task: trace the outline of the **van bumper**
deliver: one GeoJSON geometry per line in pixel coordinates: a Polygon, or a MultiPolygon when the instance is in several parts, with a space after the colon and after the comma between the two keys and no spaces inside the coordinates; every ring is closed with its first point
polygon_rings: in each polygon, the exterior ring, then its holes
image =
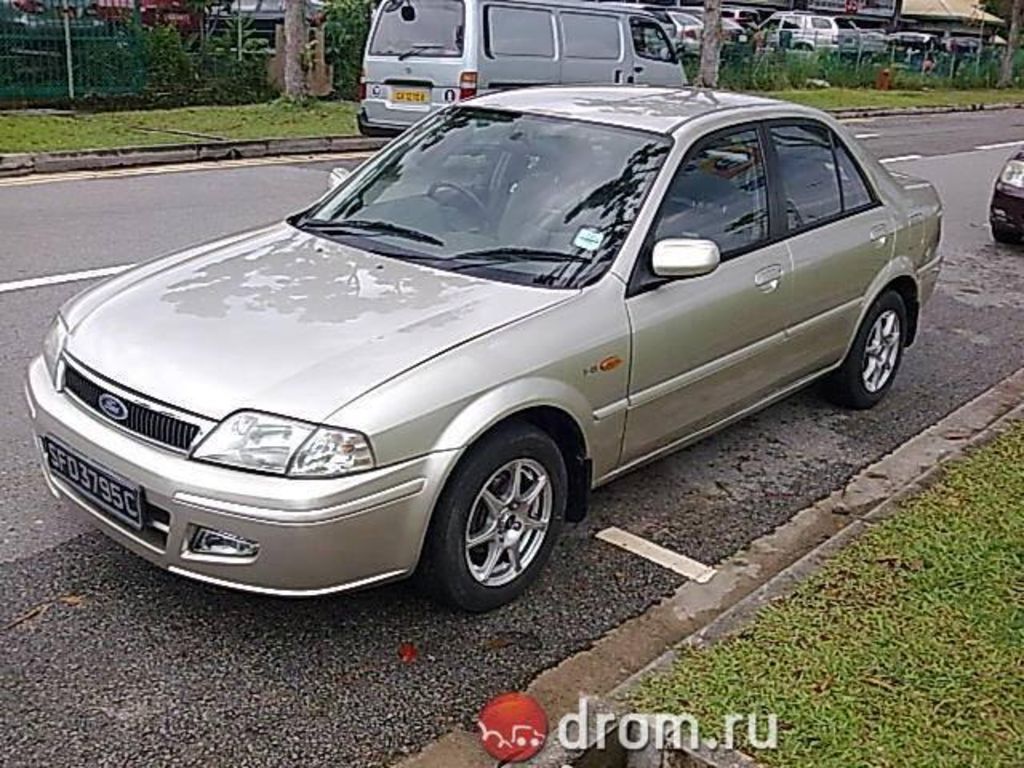
{"type": "Polygon", "coordinates": [[[357,122],[359,131],[362,136],[377,138],[391,138],[399,135],[407,129],[411,124],[387,123],[375,121],[371,121],[367,116],[365,110],[361,109],[357,116],[357,122]]]}

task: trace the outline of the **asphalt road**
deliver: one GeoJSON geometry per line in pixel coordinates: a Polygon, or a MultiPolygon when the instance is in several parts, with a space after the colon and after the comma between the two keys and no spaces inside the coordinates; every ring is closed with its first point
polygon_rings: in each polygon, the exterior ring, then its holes
{"type": "Polygon", "coordinates": [[[1024,250],[993,245],[985,221],[991,182],[1011,149],[974,149],[1023,138],[1024,112],[861,120],[852,127],[880,157],[925,156],[892,165],[936,182],[946,205],[942,281],[889,399],[871,413],[845,413],[823,402],[812,388],[692,448],[631,474],[596,493],[590,520],[567,533],[538,587],[517,603],[488,616],[468,617],[438,609],[403,584],[352,595],[297,602],[243,595],[192,583],[158,571],[114,545],[48,497],[39,476],[21,392],[21,376],[56,308],[87,282],[4,291],[10,282],[134,262],[281,217],[322,192],[330,164],[306,163],[0,186],[0,228],[5,240],[0,277],[0,462],[0,627],[38,606],[50,606],[19,625],[0,630],[0,762],[7,766],[153,765],[378,766],[471,719],[483,701],[500,691],[515,689],[676,588],[681,577],[594,539],[596,531],[613,524],[711,564],[779,524],[803,506],[840,486],[853,473],[1024,364],[1024,250]],[[421,654],[411,665],[397,657],[401,642],[413,642],[421,654]]]}

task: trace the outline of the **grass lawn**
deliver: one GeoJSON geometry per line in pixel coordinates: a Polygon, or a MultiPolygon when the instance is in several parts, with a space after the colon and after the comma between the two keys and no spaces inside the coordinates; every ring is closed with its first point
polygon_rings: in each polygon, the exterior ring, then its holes
{"type": "Polygon", "coordinates": [[[222,107],[196,107],[160,110],[112,112],[63,116],[0,114],[0,153],[110,148],[135,145],[148,145],[207,141],[211,138],[246,139],[356,134],[355,105],[348,102],[317,102],[301,107],[279,102],[264,104],[222,107]],[[208,138],[161,131],[167,130],[199,134],[208,138]]]}
{"type": "MultiPolygon", "coordinates": [[[[220,107],[198,107],[157,110],[113,112],[59,116],[32,114],[0,114],[0,153],[117,148],[126,146],[183,143],[220,139],[249,139],[327,135],[356,135],[356,105],[350,102],[314,102],[304,108],[280,101],[266,104],[220,107]]],[[[989,102],[1024,102],[1024,90],[927,91],[896,91],[882,92],[865,89],[833,89],[820,90],[794,90],[774,92],[768,95],[825,109],[872,107],[925,106],[989,102]]]]}
{"type": "Polygon", "coordinates": [[[919,91],[905,90],[879,91],[869,89],[828,88],[819,90],[787,90],[768,93],[772,97],[795,102],[822,109],[830,109],[925,107],[986,103],[1024,103],[1024,90],[947,90],[919,91]]]}
{"type": "Polygon", "coordinates": [[[647,681],[635,698],[642,711],[691,713],[709,723],[721,723],[725,713],[776,713],[779,721],[779,748],[755,753],[763,765],[793,768],[918,767],[1009,768],[1024,764],[1024,427],[1020,425],[952,468],[938,485],[904,504],[900,511],[839,555],[792,596],[770,606],[743,633],[704,650],[686,649],[670,673],[647,681]]]}

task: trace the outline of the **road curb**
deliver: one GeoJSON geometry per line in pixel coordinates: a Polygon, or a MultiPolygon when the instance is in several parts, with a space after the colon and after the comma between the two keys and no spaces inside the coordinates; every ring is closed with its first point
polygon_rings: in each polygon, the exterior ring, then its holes
{"type": "MultiPolygon", "coordinates": [[[[628,693],[645,677],[668,669],[677,658],[675,647],[685,644],[702,647],[743,629],[767,603],[787,594],[872,525],[894,513],[903,499],[922,490],[939,477],[944,464],[961,457],[969,448],[990,441],[1011,422],[1024,419],[1024,367],[859,472],[844,487],[800,511],[782,525],[720,563],[715,576],[703,584],[687,581],[671,596],[606,634],[586,650],[542,673],[526,688],[544,707],[552,724],[578,709],[581,699],[587,700],[589,720],[594,725],[601,713],[614,715],[616,720],[628,711],[628,693]]],[[[627,752],[610,737],[610,749],[590,748],[569,752],[553,741],[529,765],[539,768],[750,768],[756,765],[749,757],[730,750],[703,748],[673,753],[627,752]]],[[[420,752],[397,763],[395,768],[494,768],[486,759],[475,734],[460,729],[437,740],[420,752]]]]}
{"type": "Polygon", "coordinates": [[[340,155],[378,150],[386,144],[386,140],[371,138],[344,136],[324,136],[320,137],[184,143],[120,148],[101,150],[30,153],[0,155],[0,178],[25,176],[33,174],[99,170],[182,163],[295,155],[336,153],[340,155]]]}
{"type": "MultiPolygon", "coordinates": [[[[375,151],[386,145],[387,139],[341,136],[182,143],[97,150],[0,154],[0,178],[26,176],[39,173],[55,173],[75,171],[88,171],[182,163],[309,154],[348,153],[375,151]]],[[[1024,103],[978,104],[951,106],[828,110],[839,119],[859,119],[888,116],[942,114],[1024,108],[1024,103]]]]}
{"type": "Polygon", "coordinates": [[[965,113],[983,111],[997,111],[1024,108],[1024,103],[1004,102],[1006,103],[979,103],[956,105],[889,108],[863,108],[828,110],[830,114],[839,119],[851,119],[875,117],[906,116],[912,116],[938,114],[965,113]]]}

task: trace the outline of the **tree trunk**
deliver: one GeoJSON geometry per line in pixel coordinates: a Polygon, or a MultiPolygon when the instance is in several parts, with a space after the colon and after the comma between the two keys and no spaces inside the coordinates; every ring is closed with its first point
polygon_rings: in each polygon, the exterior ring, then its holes
{"type": "Polygon", "coordinates": [[[1010,87],[1013,83],[1014,63],[1020,44],[1021,22],[1024,15],[1024,0],[1013,0],[1007,44],[1003,57],[998,87],[1003,88],[1010,87]]]}
{"type": "MultiPolygon", "coordinates": [[[[721,22],[721,0],[704,0],[703,29],[702,34],[699,70],[696,85],[702,87],[713,88],[717,86],[722,33],[721,22]]],[[[1017,0],[1017,2],[1024,2],[1024,0],[1017,0]]]]}
{"type": "Polygon", "coordinates": [[[285,5],[284,30],[285,46],[284,77],[285,94],[289,99],[300,100],[305,94],[305,79],[303,67],[303,55],[307,40],[305,13],[305,0],[286,0],[285,5]]]}

